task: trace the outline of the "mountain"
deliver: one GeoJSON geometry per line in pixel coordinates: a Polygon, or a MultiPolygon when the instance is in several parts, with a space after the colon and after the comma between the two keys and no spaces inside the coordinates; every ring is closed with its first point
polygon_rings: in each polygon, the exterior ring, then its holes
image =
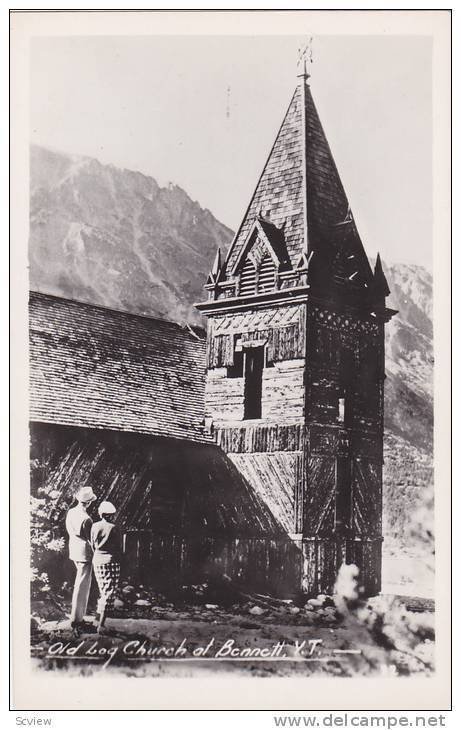
{"type": "Polygon", "coordinates": [[[402,555],[410,551],[425,561],[426,586],[431,582],[433,566],[433,373],[434,355],[433,351],[432,296],[433,287],[431,274],[421,266],[406,264],[383,265],[391,293],[387,305],[399,311],[386,326],[385,434],[384,453],[383,527],[386,540],[384,550],[396,552],[396,564],[402,560],[402,555]]]}
{"type": "Polygon", "coordinates": [[[432,447],[433,407],[433,361],[432,300],[432,277],[423,267],[409,264],[395,264],[384,268],[391,292],[388,305],[399,311],[386,326],[386,368],[387,380],[385,385],[386,403],[386,427],[395,434],[408,439],[414,444],[430,451],[432,447]]]}
{"type": "Polygon", "coordinates": [[[30,162],[31,195],[30,200],[30,238],[29,245],[30,287],[36,290],[139,314],[147,314],[176,321],[203,324],[201,317],[191,304],[204,297],[203,287],[218,246],[226,246],[231,240],[232,232],[176,185],[161,188],[155,180],[140,173],[102,164],[95,159],[70,155],[32,146],[30,162]]]}
{"type": "MultiPolygon", "coordinates": [[[[233,233],[177,186],[160,187],[154,179],[140,173],[102,164],[94,159],[63,154],[38,147],[31,147],[30,284],[32,289],[105,306],[195,324],[204,324],[192,304],[204,297],[203,286],[218,246],[227,248],[233,233]]],[[[386,534],[403,544],[407,539],[411,515],[431,491],[432,475],[432,382],[433,360],[432,327],[432,277],[423,267],[405,264],[384,265],[391,293],[387,304],[399,312],[386,327],[385,440],[385,482],[384,497],[386,534]]]]}

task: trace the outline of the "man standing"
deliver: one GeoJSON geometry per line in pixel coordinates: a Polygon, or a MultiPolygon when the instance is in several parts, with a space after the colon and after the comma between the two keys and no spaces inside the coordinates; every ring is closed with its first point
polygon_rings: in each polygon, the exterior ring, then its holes
{"type": "Polygon", "coordinates": [[[96,497],[91,487],[83,487],[75,494],[78,504],[69,510],[66,517],[66,528],[69,535],[69,558],[76,564],[76,573],[72,598],[71,621],[71,627],[77,636],[83,624],[83,618],[86,612],[91,581],[93,551],[90,544],[91,529],[93,522],[87,510],[96,497]]]}

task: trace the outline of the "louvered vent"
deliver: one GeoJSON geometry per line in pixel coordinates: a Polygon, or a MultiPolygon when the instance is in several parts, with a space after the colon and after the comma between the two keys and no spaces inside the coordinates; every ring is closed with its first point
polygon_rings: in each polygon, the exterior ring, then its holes
{"type": "Polygon", "coordinates": [[[263,258],[260,265],[258,284],[258,292],[264,292],[269,291],[274,289],[275,285],[275,266],[273,261],[270,255],[266,254],[263,258]]]}
{"type": "Polygon", "coordinates": [[[256,280],[256,271],[250,259],[247,258],[243,267],[240,278],[240,296],[255,294],[256,280]]]}

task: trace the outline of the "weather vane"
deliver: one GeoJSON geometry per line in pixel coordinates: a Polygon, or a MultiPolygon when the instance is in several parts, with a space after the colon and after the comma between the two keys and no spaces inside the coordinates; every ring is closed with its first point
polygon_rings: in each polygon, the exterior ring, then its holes
{"type": "Polygon", "coordinates": [[[308,76],[310,75],[307,70],[309,66],[313,65],[313,37],[309,36],[304,46],[298,48],[298,59],[297,63],[298,67],[302,69],[304,75],[308,76]]]}

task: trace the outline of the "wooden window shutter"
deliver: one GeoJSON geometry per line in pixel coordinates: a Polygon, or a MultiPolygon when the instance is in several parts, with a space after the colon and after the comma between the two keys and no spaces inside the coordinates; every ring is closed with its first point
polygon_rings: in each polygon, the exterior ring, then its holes
{"type": "Polygon", "coordinates": [[[263,257],[259,268],[258,287],[258,293],[274,290],[275,286],[275,266],[271,256],[267,252],[263,257]]]}
{"type": "Polygon", "coordinates": [[[213,368],[228,367],[234,365],[234,344],[232,335],[218,335],[211,338],[208,356],[209,358],[208,367],[213,368]]]}
{"type": "Polygon", "coordinates": [[[300,337],[300,325],[296,323],[287,326],[276,328],[272,331],[271,338],[270,358],[273,362],[299,358],[303,356],[302,348],[303,343],[300,337]]]}
{"type": "Polygon", "coordinates": [[[274,354],[274,334],[276,330],[272,329],[268,331],[268,335],[266,353],[266,362],[268,365],[272,365],[275,359],[274,354]]]}
{"type": "Polygon", "coordinates": [[[244,265],[240,275],[240,281],[239,294],[240,296],[251,295],[256,293],[256,270],[251,260],[252,259],[247,258],[244,265]]]}

